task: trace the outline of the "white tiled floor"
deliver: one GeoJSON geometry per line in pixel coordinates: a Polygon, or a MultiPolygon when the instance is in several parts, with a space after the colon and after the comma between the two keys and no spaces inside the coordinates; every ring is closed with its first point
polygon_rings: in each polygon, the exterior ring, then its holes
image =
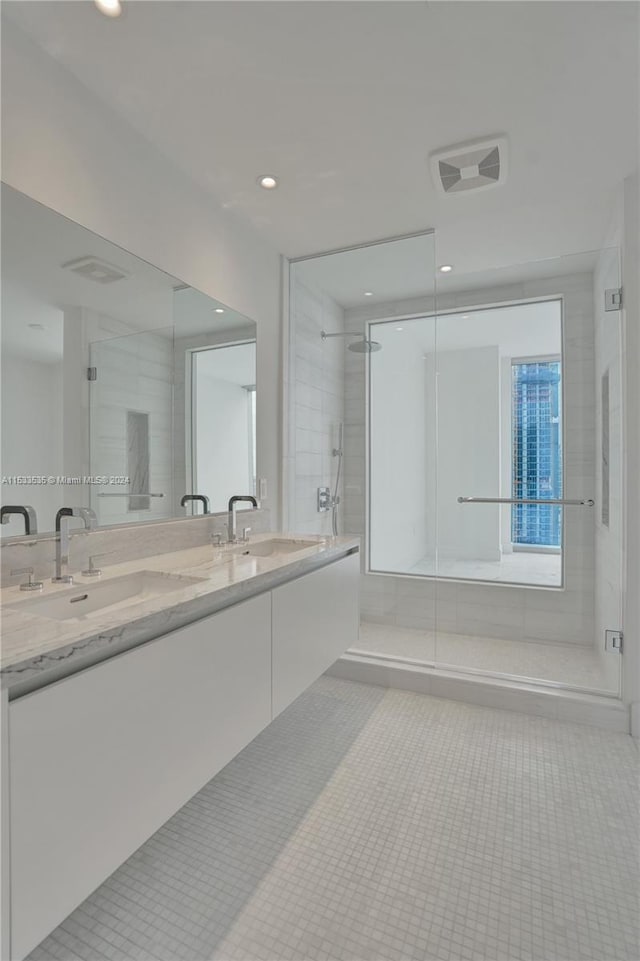
{"type": "Polygon", "coordinates": [[[629,736],[324,677],[316,683],[147,842],[30,955],[30,961],[80,958],[84,961],[244,959],[248,961],[387,961],[480,959],[497,961],[637,961],[640,951],[638,924],[638,750],[629,736]]]}
{"type": "Polygon", "coordinates": [[[500,561],[488,561],[457,559],[449,559],[426,557],[421,560],[405,573],[455,578],[550,586],[562,586],[562,558],[560,553],[553,554],[549,553],[523,552],[518,551],[510,554],[504,554],[500,561]]]}
{"type": "Polygon", "coordinates": [[[464,669],[486,672],[493,675],[510,675],[544,682],[550,681],[589,691],[617,695],[619,684],[620,658],[615,655],[600,658],[593,647],[573,644],[538,643],[438,632],[363,622],[360,628],[360,637],[354,651],[416,661],[445,668],[464,669]]]}

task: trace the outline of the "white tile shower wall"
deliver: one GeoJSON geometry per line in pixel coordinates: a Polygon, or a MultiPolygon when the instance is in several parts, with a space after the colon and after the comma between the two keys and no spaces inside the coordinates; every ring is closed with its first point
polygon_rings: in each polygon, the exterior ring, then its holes
{"type": "MultiPolygon", "coordinates": [[[[170,413],[172,401],[172,302],[171,293],[162,290],[131,309],[132,322],[126,322],[90,308],[74,306],[64,308],[64,337],[62,423],[62,458],[65,477],[125,475],[130,473],[127,455],[127,410],[149,414],[151,478],[165,497],[152,499],[149,510],[128,511],[128,497],[99,497],[100,493],[114,494],[129,487],[74,484],[55,487],[59,497],[58,506],[92,506],[102,526],[172,517],[172,450],[170,413]],[[98,379],[91,382],[77,374],[89,366],[98,367],[98,379]]],[[[41,530],[53,529],[53,519],[46,525],[40,525],[41,530]]]]}
{"type": "MultiPolygon", "coordinates": [[[[509,639],[584,644],[594,644],[594,515],[588,508],[573,507],[565,510],[565,586],[563,591],[455,581],[437,581],[391,575],[366,574],[363,569],[361,607],[364,620],[424,629],[509,639]]],[[[595,402],[593,285],[592,274],[585,273],[438,296],[438,310],[504,303],[546,297],[562,296],[564,301],[565,457],[565,496],[569,498],[595,497],[595,402]]],[[[365,356],[347,353],[345,376],[345,532],[359,535],[363,540],[362,564],[366,564],[365,494],[366,478],[365,449],[365,356]]],[[[346,310],[345,322],[349,329],[363,329],[365,322],[386,317],[398,317],[433,311],[433,300],[425,298],[346,310]]]]}
{"type": "MultiPolygon", "coordinates": [[[[99,498],[98,491],[91,490],[92,500],[101,525],[135,522],[171,517],[173,510],[173,410],[173,328],[160,331],[149,331],[116,338],[97,344],[92,356],[99,367],[98,379],[91,384],[91,426],[90,430],[91,474],[104,476],[129,475],[130,460],[127,448],[127,410],[148,414],[149,434],[149,484],[152,493],[162,493],[162,497],[149,498],[146,510],[130,510],[128,496],[99,498]]],[[[104,493],[119,494],[118,488],[108,487],[104,493]]]]}
{"type": "MultiPolygon", "coordinates": [[[[337,447],[339,425],[344,419],[344,366],[345,346],[344,337],[322,340],[320,332],[344,332],[344,310],[330,297],[302,281],[296,264],[291,270],[290,311],[289,438],[290,529],[302,533],[331,534],[331,512],[319,513],[317,509],[317,487],[328,486],[333,491],[338,462],[331,452],[337,447]]],[[[342,482],[338,494],[342,499],[342,482]]]]}

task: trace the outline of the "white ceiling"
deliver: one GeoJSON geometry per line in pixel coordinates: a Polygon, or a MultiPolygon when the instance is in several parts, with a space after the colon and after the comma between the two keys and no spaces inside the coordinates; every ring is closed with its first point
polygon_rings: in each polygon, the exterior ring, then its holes
{"type": "MultiPolygon", "coordinates": [[[[372,325],[371,337],[384,346],[409,341],[409,351],[421,350],[425,355],[465,349],[475,349],[491,346],[498,348],[499,355],[513,358],[558,355],[562,352],[561,302],[556,300],[457,313],[430,318],[386,322],[372,325]]],[[[383,355],[373,354],[374,362],[383,355]]]]}
{"type": "Polygon", "coordinates": [[[549,260],[535,261],[525,264],[514,263],[506,267],[474,273],[462,273],[456,268],[452,273],[442,274],[435,267],[434,234],[429,234],[337,252],[299,261],[292,265],[291,284],[301,282],[328,295],[344,309],[384,304],[397,306],[398,302],[421,298],[437,298],[444,294],[463,291],[473,291],[539,279],[545,279],[579,273],[590,273],[596,264],[597,252],[590,252],[549,260]]]}
{"type": "Polygon", "coordinates": [[[292,282],[300,281],[329,295],[336,303],[345,308],[369,304],[402,300],[435,294],[435,242],[433,233],[423,235],[382,244],[360,247],[302,261],[293,264],[291,270],[292,282]]]}
{"type": "Polygon", "coordinates": [[[296,256],[433,227],[437,232],[438,258],[466,273],[595,249],[603,243],[615,188],[637,163],[637,4],[624,2],[302,2],[125,2],[125,14],[118,21],[101,16],[92,3],[44,2],[3,3],[4,12],[207,191],[256,226],[284,254],[296,256]],[[428,153],[448,145],[500,133],[509,137],[510,158],[507,184],[490,191],[440,198],[429,179],[428,153]],[[280,188],[269,193],[256,187],[256,176],[266,171],[281,177],[280,188]]]}
{"type": "Polygon", "coordinates": [[[58,362],[63,352],[63,309],[70,306],[89,308],[122,322],[132,329],[141,330],[176,327],[176,336],[188,336],[214,332],[222,329],[248,326],[247,318],[192,288],[175,289],[180,281],[7,186],[2,185],[2,351],[44,362],[58,362]],[[128,276],[111,284],[100,284],[73,273],[61,265],[87,255],[98,257],[125,271],[128,276]],[[43,331],[29,327],[32,323],[42,324],[43,331]],[[225,313],[214,313],[217,307],[225,313]]]}

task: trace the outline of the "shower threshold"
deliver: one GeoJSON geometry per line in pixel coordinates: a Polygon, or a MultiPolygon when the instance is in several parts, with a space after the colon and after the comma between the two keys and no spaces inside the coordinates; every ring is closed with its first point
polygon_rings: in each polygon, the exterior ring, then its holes
{"type": "Polygon", "coordinates": [[[360,629],[360,639],[349,653],[380,658],[462,673],[545,686],[549,686],[612,697],[619,697],[620,660],[618,656],[599,655],[592,646],[577,644],[509,640],[484,636],[439,632],[364,622],[360,629]]]}
{"type": "Polygon", "coordinates": [[[386,625],[362,623],[359,643],[334,664],[329,673],[335,676],[488,706],[592,725],[627,733],[629,729],[629,710],[618,697],[617,678],[606,678],[602,669],[598,672],[596,652],[578,645],[559,645],[512,642],[452,635],[437,635],[437,660],[433,633],[386,625]],[[562,677],[558,669],[564,658],[574,667],[573,683],[562,677]],[[478,660],[483,658],[484,666],[460,660],[472,647],[478,660]],[[554,665],[549,662],[549,654],[557,647],[562,650],[554,665]],[[513,656],[509,662],[504,661],[505,651],[514,655],[523,645],[526,650],[520,650],[518,660],[513,656]],[[547,677],[540,677],[540,664],[547,659],[547,677]],[[488,655],[504,657],[500,665],[492,664],[488,655]],[[526,674],[521,669],[528,663],[530,670],[526,674]],[[524,653],[534,660],[524,660],[524,653]]]}
{"type": "Polygon", "coordinates": [[[364,656],[347,651],[326,673],[330,675],[353,681],[398,689],[494,708],[545,717],[555,720],[589,725],[621,733],[630,733],[629,707],[613,696],[573,691],[561,687],[468,674],[372,656],[364,656]]]}

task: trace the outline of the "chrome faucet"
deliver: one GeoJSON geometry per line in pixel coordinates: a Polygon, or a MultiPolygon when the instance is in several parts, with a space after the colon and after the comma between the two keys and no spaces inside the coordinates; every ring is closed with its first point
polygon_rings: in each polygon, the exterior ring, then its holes
{"type": "Polygon", "coordinates": [[[55,583],[73,584],[73,576],[64,572],[69,559],[70,532],[67,524],[62,524],[64,517],[80,517],[83,521],[85,530],[94,530],[97,525],[97,518],[93,509],[81,507],[63,508],[57,511],[55,528],[57,533],[55,565],[55,576],[51,579],[55,583]]]}
{"type": "Polygon", "coordinates": [[[235,504],[239,502],[248,502],[252,504],[254,508],[259,507],[256,498],[251,495],[236,495],[230,498],[228,505],[228,542],[233,544],[237,543],[236,526],[236,521],[235,504]]]}
{"type": "Polygon", "coordinates": [[[210,514],[210,500],[206,495],[198,494],[184,494],[180,502],[180,506],[185,507],[188,502],[198,501],[202,502],[203,508],[203,514],[210,514]]]}
{"type": "Polygon", "coordinates": [[[0,508],[0,523],[4,524],[8,524],[11,515],[19,515],[23,516],[25,524],[25,534],[28,535],[37,533],[37,521],[36,512],[34,508],[28,505],[17,505],[11,506],[7,505],[0,508]]]}

